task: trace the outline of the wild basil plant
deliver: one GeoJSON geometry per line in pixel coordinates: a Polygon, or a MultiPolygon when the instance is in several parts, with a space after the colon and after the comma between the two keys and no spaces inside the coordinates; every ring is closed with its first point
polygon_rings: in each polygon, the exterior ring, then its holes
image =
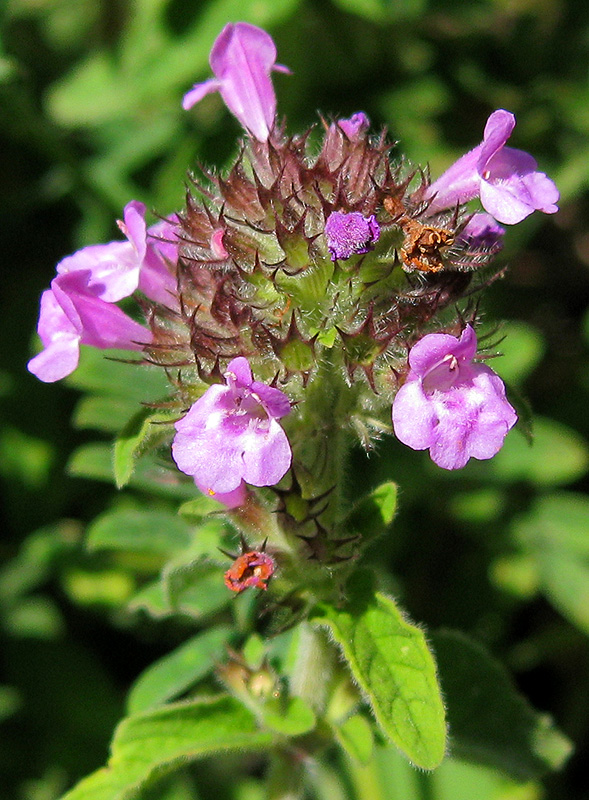
{"type": "MultiPolygon", "coordinates": [[[[109,766],[88,777],[67,795],[68,800],[133,798],[197,758],[229,751],[257,753],[256,769],[267,775],[270,797],[299,797],[308,792],[322,758],[340,747],[363,770],[390,742],[416,767],[433,771],[452,753],[493,763],[493,747],[477,741],[477,719],[494,684],[511,723],[529,726],[531,741],[560,735],[519,700],[504,677],[493,672],[483,652],[463,637],[445,632],[428,639],[379,588],[378,573],[363,556],[394,520],[396,464],[385,465],[391,479],[359,498],[349,474],[351,452],[359,445],[378,459],[378,439],[391,435],[413,450],[427,450],[438,468],[452,471],[496,455],[519,418],[502,381],[486,362],[499,338],[481,332],[480,294],[498,275],[493,263],[506,229],[535,211],[557,212],[558,190],[529,154],[506,146],[516,118],[503,108],[490,114],[480,143],[432,183],[427,168],[412,166],[397,155],[385,131],[373,131],[363,111],[345,119],[320,119],[313,130],[293,135],[277,116],[272,71],[290,72],[276,63],[276,47],[267,32],[243,22],[224,27],[210,54],[213,78],[195,86],[183,97],[186,110],[216,90],[245,130],[236,159],[226,174],[204,169],[189,178],[185,207],[148,227],[145,206],[131,199],[123,211],[120,241],[86,247],[63,260],[42,299],[38,330],[44,348],[28,364],[40,381],[57,381],[77,370],[81,344],[101,349],[123,363],[129,383],[157,373],[168,385],[159,399],[147,398],[115,443],[115,478],[121,487],[151,458],[151,478],[183,489],[181,516],[163,522],[154,534],[169,545],[160,583],[144,591],[146,608],[187,609],[187,592],[201,609],[196,636],[141,677],[130,695],[130,714],[116,730],[109,766]],[[457,708],[460,682],[475,693],[465,721],[457,708]]],[[[154,522],[147,509],[133,524],[146,537],[154,522]]],[[[541,766],[550,759],[538,747],[533,756],[541,766]]],[[[565,756],[563,743],[552,764],[565,756]]]]}

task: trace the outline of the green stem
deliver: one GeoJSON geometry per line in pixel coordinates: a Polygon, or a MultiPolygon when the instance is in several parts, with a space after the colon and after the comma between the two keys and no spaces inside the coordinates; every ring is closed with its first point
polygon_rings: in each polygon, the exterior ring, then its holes
{"type": "Polygon", "coordinates": [[[343,476],[352,442],[352,436],[347,423],[355,411],[358,397],[357,388],[347,386],[343,378],[341,365],[333,362],[334,351],[326,349],[317,373],[306,389],[304,401],[301,405],[299,423],[293,434],[297,474],[305,496],[316,497],[331,489],[329,510],[324,518],[329,522],[338,516],[343,498],[343,476]]]}

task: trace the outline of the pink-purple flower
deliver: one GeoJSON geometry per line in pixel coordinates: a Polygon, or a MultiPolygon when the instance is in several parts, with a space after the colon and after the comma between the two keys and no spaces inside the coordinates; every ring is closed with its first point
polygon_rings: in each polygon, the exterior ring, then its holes
{"type": "Polygon", "coordinates": [[[270,35],[263,30],[248,23],[239,22],[226,25],[217,38],[210,53],[210,64],[215,78],[196,84],[183,98],[183,108],[188,110],[210,92],[219,91],[226,105],[247,131],[261,142],[267,141],[274,122],[276,110],[276,99],[270,75],[272,71],[290,72],[287,67],[276,64],[276,47],[270,35]]]}
{"type": "Polygon", "coordinates": [[[356,112],[349,118],[338,120],[337,124],[350,141],[356,141],[361,135],[367,131],[370,125],[370,120],[364,112],[356,112]]]}
{"type": "Polygon", "coordinates": [[[63,259],[57,266],[57,274],[64,274],[76,271],[89,272],[88,289],[96,296],[107,302],[112,303],[130,295],[139,288],[149,299],[165,304],[170,302],[177,283],[169,268],[177,259],[177,247],[174,243],[173,221],[164,220],[148,230],[144,219],[146,208],[141,202],[131,201],[124,208],[124,220],[118,223],[127,240],[88,246],[63,259]]]}
{"type": "Polygon", "coordinates": [[[355,254],[365,253],[372,250],[380,235],[380,227],[374,215],[367,217],[358,212],[348,213],[333,211],[326,220],[325,231],[329,251],[332,261],[339,259],[344,260],[355,254]]]}
{"type": "Polygon", "coordinates": [[[484,209],[500,222],[506,224],[514,224],[521,221],[536,209],[550,214],[556,212],[559,193],[555,185],[544,173],[537,171],[537,161],[524,151],[504,146],[516,124],[515,116],[506,110],[500,109],[493,112],[487,120],[482,143],[459,159],[430,186],[425,195],[431,202],[429,208],[431,212],[441,211],[479,196],[484,209]]]}
{"type": "Polygon", "coordinates": [[[237,357],[228,364],[224,377],[226,385],[214,384],[192,406],[184,418],[175,423],[176,433],[172,447],[173,457],[180,470],[193,477],[198,488],[212,496],[228,494],[239,488],[243,481],[254,486],[270,486],[276,484],[285,474],[290,467],[292,455],[287,436],[278,421],[290,412],[290,401],[282,391],[253,379],[250,365],[245,357],[237,357]]]}
{"type": "Polygon", "coordinates": [[[407,378],[394,399],[392,414],[395,434],[403,443],[416,450],[429,449],[431,458],[438,466],[449,470],[463,467],[471,457],[478,459],[489,459],[499,451],[507,433],[517,421],[517,414],[506,398],[505,387],[501,379],[486,365],[473,362],[477,346],[476,333],[468,324],[459,338],[446,334],[428,334],[411,349],[409,356],[410,371],[407,378]]]}
{"type": "Polygon", "coordinates": [[[90,286],[91,274],[89,270],[76,270],[58,276],[52,281],[51,288],[42,294],[37,331],[45,348],[27,364],[28,370],[44,382],[55,382],[73,372],[78,365],[80,344],[87,344],[102,349],[122,349],[139,350],[152,339],[150,331],[131,319],[117,306],[98,297],[90,286]]]}
{"type": "Polygon", "coordinates": [[[145,220],[145,205],[133,200],[124,208],[124,219],[118,223],[127,240],[88,246],[63,259],[57,266],[57,276],[42,297],[37,331],[45,348],[28,363],[28,370],[47,383],[59,380],[74,371],[78,364],[80,343],[104,349],[140,349],[151,341],[151,333],[126,315],[113,303],[130,295],[138,289],[151,300],[170,306],[176,306],[176,280],[172,271],[177,259],[178,247],[175,240],[174,225],[175,219],[163,220],[147,230],[145,220]]]}
{"type": "Polygon", "coordinates": [[[495,219],[492,215],[485,213],[475,213],[468,221],[458,236],[458,240],[466,243],[470,248],[494,253],[499,251],[503,246],[503,241],[505,229],[497,223],[495,219]]]}

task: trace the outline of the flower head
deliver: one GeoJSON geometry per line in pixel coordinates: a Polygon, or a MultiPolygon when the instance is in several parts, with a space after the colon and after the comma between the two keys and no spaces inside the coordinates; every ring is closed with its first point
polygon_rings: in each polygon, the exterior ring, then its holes
{"type": "Polygon", "coordinates": [[[459,159],[428,188],[425,197],[431,200],[429,208],[431,212],[440,211],[479,196],[484,209],[500,222],[506,224],[514,224],[522,220],[535,210],[551,213],[556,213],[559,193],[554,183],[543,173],[537,171],[537,163],[533,157],[523,151],[504,146],[516,124],[514,115],[502,108],[493,112],[487,120],[482,143],[459,159]]]}
{"type": "Polygon", "coordinates": [[[360,212],[345,213],[333,211],[326,220],[325,229],[329,251],[332,261],[339,259],[344,260],[349,258],[354,254],[362,254],[370,251],[378,240],[380,235],[380,227],[374,215],[365,218],[360,212]]]}
{"type": "Polygon", "coordinates": [[[91,274],[89,270],[78,270],[55,277],[50,288],[42,294],[37,330],[45,349],[28,362],[27,369],[44,382],[55,382],[73,372],[78,365],[80,344],[87,344],[102,349],[110,348],[139,350],[151,340],[151,333],[130,318],[114,304],[106,302],[95,294],[90,286],[91,274]]]}
{"type": "Polygon", "coordinates": [[[468,324],[459,339],[448,334],[428,334],[411,349],[409,356],[410,371],[406,381],[397,393],[393,405],[393,423],[396,436],[405,444],[416,450],[429,449],[432,460],[439,466],[446,469],[462,468],[470,458],[487,459],[495,455],[501,447],[507,433],[517,421],[517,415],[507,400],[503,382],[489,367],[472,362],[476,354],[477,340],[473,328],[468,324]]]}
{"type": "Polygon", "coordinates": [[[172,449],[174,459],[181,470],[192,476],[199,487],[211,495],[226,494],[238,488],[242,480],[255,486],[269,486],[278,482],[290,468],[291,450],[285,432],[277,421],[290,412],[290,401],[284,393],[277,389],[253,380],[250,365],[244,357],[237,357],[230,362],[225,373],[226,385],[217,384],[210,387],[193,405],[185,417],[176,423],[176,434],[172,449]]]}
{"type": "Polygon", "coordinates": [[[273,126],[276,112],[276,99],[270,76],[272,71],[289,72],[288,68],[276,64],[276,47],[270,35],[261,29],[248,23],[227,24],[216,39],[210,54],[210,65],[216,77],[195,85],[184,97],[183,108],[188,110],[210,92],[219,91],[226,105],[243,126],[259,141],[266,141],[273,126]]]}

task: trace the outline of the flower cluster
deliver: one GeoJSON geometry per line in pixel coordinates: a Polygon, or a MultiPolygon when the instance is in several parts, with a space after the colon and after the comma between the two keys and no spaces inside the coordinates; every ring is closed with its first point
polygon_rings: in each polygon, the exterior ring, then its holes
{"type": "Polygon", "coordinates": [[[326,123],[319,152],[311,152],[307,135],[289,137],[275,119],[277,105],[270,73],[289,69],[276,64],[276,49],[270,35],[248,23],[227,24],[214,44],[209,61],[215,78],[195,85],[184,97],[185,110],[216,90],[248,134],[234,165],[224,177],[207,172],[200,183],[193,179],[185,209],[147,230],[143,204],[129,202],[120,227],[128,240],[87,247],[60,262],[50,288],[42,297],[38,331],[45,349],[29,362],[29,370],[46,382],[60,379],[77,367],[79,344],[141,351],[144,361],[177,371],[172,404],[178,409],[172,452],[176,464],[203,491],[233,509],[247,502],[248,487],[276,486],[293,465],[293,487],[301,477],[327,491],[330,471],[316,466],[329,462],[334,431],[353,430],[369,444],[371,419],[391,411],[396,437],[413,449],[429,449],[432,459],[445,470],[463,467],[470,458],[492,458],[517,419],[500,378],[488,367],[476,361],[475,315],[464,308],[466,326],[450,312],[465,295],[483,287],[482,271],[501,247],[505,224],[515,224],[534,210],[555,213],[558,191],[529,154],[504,146],[515,125],[515,116],[500,108],[489,116],[482,142],[431,184],[426,172],[391,163],[386,135],[371,137],[365,113],[326,123]],[[115,303],[135,293],[146,313],[147,327],[128,317],[115,303]],[[478,196],[485,212],[474,213],[464,205],[478,196]]]}

